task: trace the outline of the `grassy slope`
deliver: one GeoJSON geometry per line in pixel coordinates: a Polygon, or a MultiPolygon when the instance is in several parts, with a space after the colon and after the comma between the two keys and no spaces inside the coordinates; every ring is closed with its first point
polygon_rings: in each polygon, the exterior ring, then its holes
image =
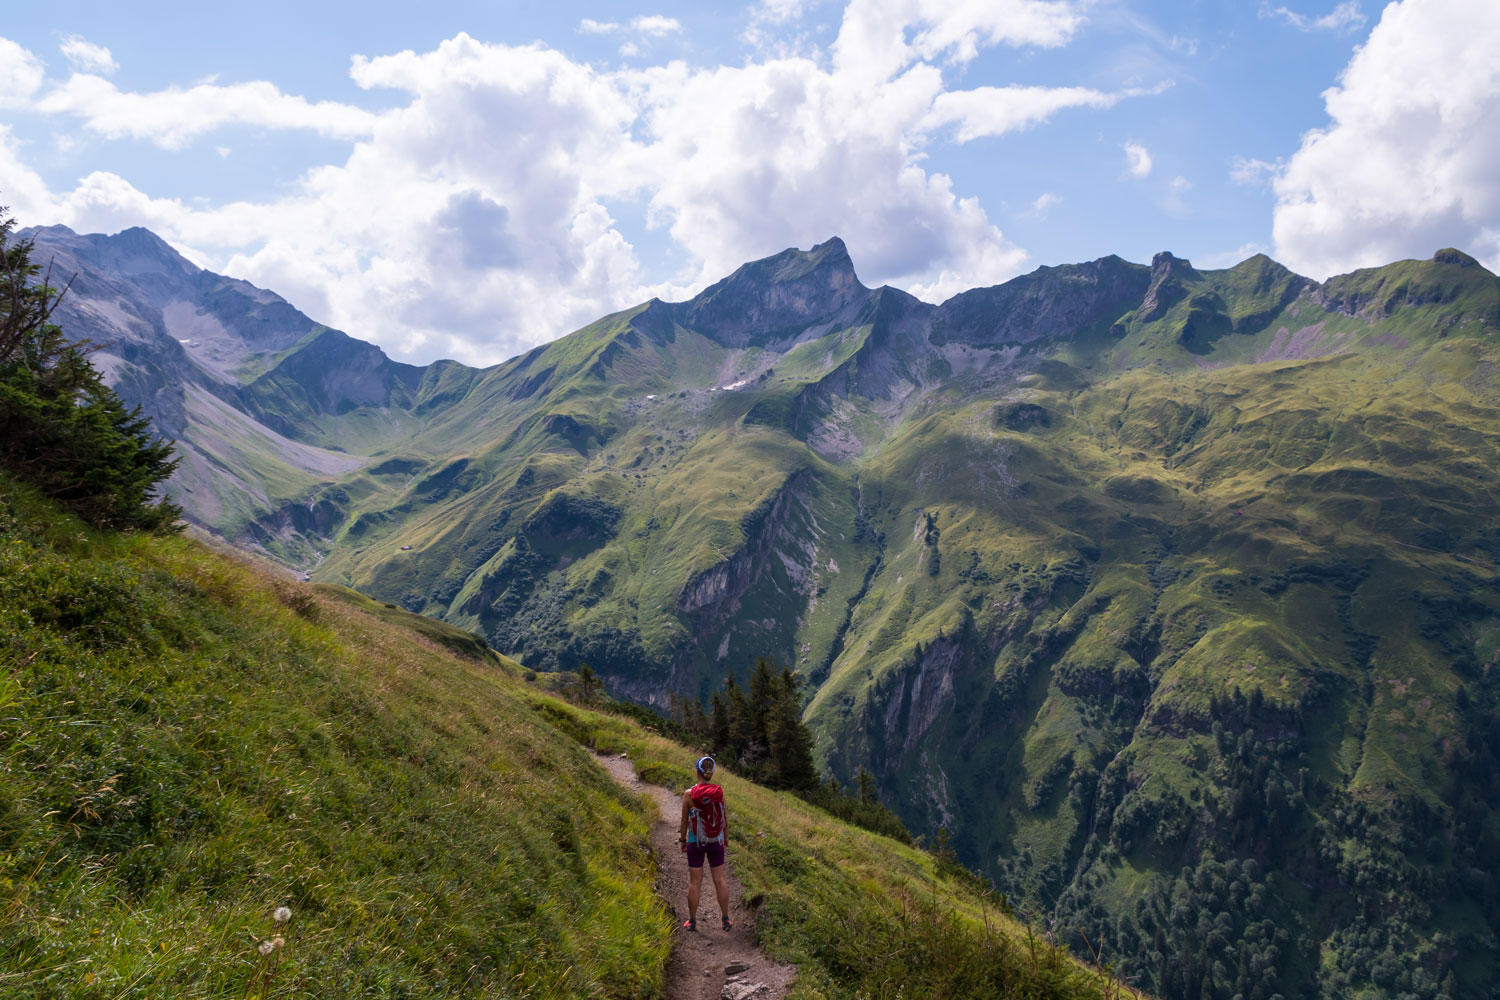
{"type": "MultiPolygon", "coordinates": [[[[525,683],[513,661],[454,656],[467,634],[347,593],[271,580],[186,540],[94,535],[0,479],[0,848],[0,980],[8,997],[113,997],[148,992],[187,997],[300,996],[656,996],[671,926],[652,891],[642,803],[619,790],[576,743],[631,751],[645,774],[672,787],[685,781],[688,752],[618,718],[576,709],[525,683]],[[283,927],[270,917],[283,904],[293,915],[283,927]],[[258,943],[284,939],[265,957],[258,943]]],[[[803,962],[795,997],[946,996],[1004,989],[1021,996],[1100,996],[1106,984],[1006,920],[967,881],[940,874],[931,856],[841,824],[787,796],[729,778],[738,869],[749,890],[765,897],[762,937],[778,957],[803,962]]]]}
{"type": "Polygon", "coordinates": [[[514,667],[475,666],[340,602],[271,582],[186,540],[93,537],[6,487],[0,499],[1,663],[5,664],[0,852],[5,901],[0,926],[0,971],[7,996],[116,996],[143,991],[181,996],[312,995],[647,996],[660,984],[669,928],[652,894],[641,804],[619,793],[574,744],[541,726],[515,691],[514,667]],[[255,945],[278,932],[286,946],[263,959],[255,945]],[[285,929],[271,923],[271,910],[284,903],[294,914],[285,929]]]}

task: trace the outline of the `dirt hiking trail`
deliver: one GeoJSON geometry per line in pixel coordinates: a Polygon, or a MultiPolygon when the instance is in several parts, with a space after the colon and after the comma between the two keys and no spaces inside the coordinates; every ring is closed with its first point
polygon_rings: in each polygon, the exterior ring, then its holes
{"type": "Polygon", "coordinates": [[[742,887],[734,874],[734,804],[728,801],[730,839],[726,863],[730,891],[732,931],[722,931],[718,905],[710,875],[705,869],[700,899],[696,933],[680,926],[687,917],[688,864],[677,842],[681,799],[660,786],[645,784],[636,777],[632,761],[620,755],[596,755],[617,782],[655,802],[659,814],[649,836],[660,865],[658,890],[674,917],[675,927],[666,981],[665,1000],[784,1000],[796,967],[773,962],[754,943],[755,909],[742,903],[742,887]]]}

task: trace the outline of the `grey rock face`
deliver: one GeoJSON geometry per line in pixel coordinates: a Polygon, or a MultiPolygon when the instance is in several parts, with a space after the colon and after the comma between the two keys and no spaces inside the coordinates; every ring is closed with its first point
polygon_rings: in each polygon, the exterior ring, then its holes
{"type": "Polygon", "coordinates": [[[807,327],[831,320],[851,307],[859,307],[871,292],[859,282],[843,241],[835,237],[805,253],[792,248],[769,258],[747,264],[677,309],[678,322],[730,347],[766,346],[789,341],[807,327]]]}
{"type": "Polygon", "coordinates": [[[931,324],[933,344],[959,343],[980,346],[1024,344],[1064,335],[1111,319],[1140,302],[1148,287],[1148,269],[1113,255],[1083,264],[1041,268],[1003,284],[961,293],[939,306],[931,324]]]}

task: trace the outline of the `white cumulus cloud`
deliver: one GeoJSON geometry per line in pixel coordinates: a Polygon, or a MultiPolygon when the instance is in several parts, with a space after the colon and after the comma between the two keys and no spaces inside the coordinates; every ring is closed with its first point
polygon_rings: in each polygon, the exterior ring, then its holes
{"type": "Polygon", "coordinates": [[[28,50],[11,40],[0,37],[0,108],[24,106],[41,87],[45,78],[45,67],[41,60],[28,50]]]}
{"type": "Polygon", "coordinates": [[[1459,0],[1404,0],[1386,6],[1380,21],[1342,73],[1338,84],[1324,93],[1329,125],[1308,133],[1275,180],[1274,239],[1278,258],[1294,269],[1317,278],[1405,257],[1426,257],[1442,246],[1455,245],[1500,268],[1500,101],[1500,4],[1475,4],[1459,0]]]}
{"type": "Polygon", "coordinates": [[[60,215],[57,203],[41,176],[22,161],[19,146],[8,125],[0,123],[0,206],[8,207],[15,218],[24,226],[40,220],[56,221],[60,215]]]}
{"type": "Polygon", "coordinates": [[[108,75],[119,68],[108,48],[90,42],[78,35],[69,35],[60,46],[60,51],[76,71],[108,75]]]}
{"type": "Polygon", "coordinates": [[[1152,158],[1148,150],[1144,145],[1133,142],[1127,142],[1122,145],[1126,156],[1127,171],[1131,177],[1140,179],[1149,176],[1153,168],[1152,158]]]}

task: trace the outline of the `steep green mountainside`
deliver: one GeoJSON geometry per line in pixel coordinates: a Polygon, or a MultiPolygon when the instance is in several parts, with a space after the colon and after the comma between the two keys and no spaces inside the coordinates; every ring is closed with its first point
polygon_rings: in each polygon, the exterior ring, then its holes
{"type": "MultiPolygon", "coordinates": [[[[623,719],[563,703],[463,631],[346,592],[273,578],[186,539],[95,534],[0,475],[0,979],[5,997],[583,997],[661,997],[673,919],[654,892],[657,870],[647,839],[651,805],[618,787],[583,746],[630,754],[641,773],[680,788],[695,754],[623,719]]],[[[911,997],[1006,995],[1102,1000],[1111,984],[1030,935],[942,859],[842,824],[797,799],[724,775],[734,826],[731,856],[747,893],[759,898],[762,943],[780,959],[801,963],[793,998],[854,998],[892,990],[911,997]]]]}
{"type": "Polygon", "coordinates": [[[699,697],[762,654],[799,671],[824,762],[846,781],[863,765],[914,830],[946,829],[962,856],[1067,933],[1102,943],[1143,986],[1170,998],[1306,996],[1484,996],[1500,974],[1500,787],[1498,451],[1500,439],[1500,281],[1457,250],[1313,283],[1260,256],[1217,272],[1162,253],[1148,267],[1113,258],[1039,271],[932,307],[893,289],[862,287],[840,241],[751,263],[688,303],[648,302],[489,370],[383,368],[381,391],[317,393],[332,371],[303,341],[271,357],[237,404],[318,449],[359,441],[359,464],[236,526],[199,512],[200,520],[335,582],[474,631],[539,670],[591,664],[616,694],[662,705],[673,692],[699,697]]]}

